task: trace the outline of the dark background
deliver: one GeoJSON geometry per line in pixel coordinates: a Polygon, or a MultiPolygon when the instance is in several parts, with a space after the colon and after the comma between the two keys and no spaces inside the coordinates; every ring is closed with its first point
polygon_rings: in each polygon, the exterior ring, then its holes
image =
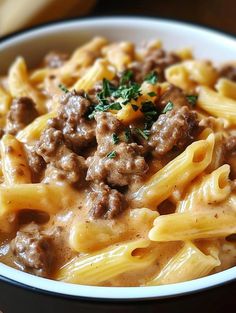
{"type": "Polygon", "coordinates": [[[180,20],[204,25],[209,27],[216,28],[229,33],[236,35],[236,0],[134,0],[128,1],[118,0],[98,0],[96,6],[91,10],[91,15],[146,15],[180,20]]]}

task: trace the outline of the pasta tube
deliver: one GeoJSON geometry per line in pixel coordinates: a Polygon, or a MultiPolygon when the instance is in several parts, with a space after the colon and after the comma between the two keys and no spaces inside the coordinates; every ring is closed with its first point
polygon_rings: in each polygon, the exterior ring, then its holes
{"type": "Polygon", "coordinates": [[[151,177],[151,179],[143,186],[139,189],[135,195],[134,200],[136,202],[150,205],[155,207],[170,196],[176,188],[180,189],[184,187],[197,176],[204,171],[206,167],[210,164],[212,158],[212,154],[214,146],[214,135],[210,134],[206,140],[201,140],[193,143],[187,147],[185,151],[151,177]],[[178,186],[177,183],[176,177],[178,180],[178,186]]]}
{"type": "Polygon", "coordinates": [[[77,71],[81,68],[90,66],[93,62],[100,54],[101,49],[107,44],[107,39],[106,39],[102,37],[96,37],[92,39],[92,40],[76,49],[69,60],[61,67],[58,69],[60,78],[64,81],[70,80],[71,76],[71,73],[73,73],[77,71]]]}
{"type": "Polygon", "coordinates": [[[96,221],[93,220],[85,222],[76,220],[73,224],[70,230],[69,241],[69,245],[74,251],[87,253],[101,249],[106,247],[117,242],[124,241],[128,237],[135,237],[138,229],[140,236],[147,238],[148,233],[155,219],[158,215],[157,211],[153,211],[146,208],[139,209],[132,209],[127,217],[127,225],[119,224],[114,225],[110,223],[106,220],[104,221],[100,220],[96,221]]]}
{"type": "Polygon", "coordinates": [[[197,104],[200,108],[213,115],[214,116],[218,117],[222,117],[228,119],[232,124],[236,124],[236,100],[226,97],[214,91],[207,87],[201,86],[199,89],[199,94],[197,104]]]}
{"type": "Polygon", "coordinates": [[[169,284],[181,282],[191,280],[205,276],[209,274],[215,267],[220,265],[219,259],[214,257],[210,255],[206,255],[197,248],[194,244],[190,242],[186,242],[181,250],[165,265],[157,276],[146,285],[151,286],[169,284]]]}
{"type": "Polygon", "coordinates": [[[102,49],[102,53],[109,63],[113,65],[117,70],[118,71],[124,71],[128,64],[132,62],[134,55],[134,45],[130,42],[119,42],[121,43],[117,43],[106,46],[102,49]]]}
{"type": "Polygon", "coordinates": [[[5,127],[6,121],[6,116],[10,107],[11,101],[11,97],[0,85],[0,127],[3,128],[5,127]]]}
{"type": "Polygon", "coordinates": [[[56,276],[57,280],[73,283],[91,285],[98,285],[105,281],[106,281],[130,270],[140,270],[149,266],[154,262],[156,255],[149,250],[145,249],[150,245],[150,240],[138,240],[111,247],[94,254],[80,258],[76,257],[70,262],[59,270],[56,276]],[[144,250],[143,254],[141,250],[144,250]]]}
{"type": "Polygon", "coordinates": [[[149,235],[150,240],[157,241],[175,241],[182,240],[182,241],[206,238],[217,238],[224,237],[236,232],[236,213],[231,211],[224,210],[210,209],[212,210],[190,212],[190,211],[182,213],[175,213],[167,215],[163,215],[156,218],[153,228],[150,230],[149,235]]]}
{"type": "Polygon", "coordinates": [[[217,83],[215,87],[217,91],[218,91],[220,95],[236,100],[236,83],[228,79],[224,78],[220,78],[217,82],[217,83]]]}
{"type": "Polygon", "coordinates": [[[31,174],[26,158],[24,149],[22,143],[18,141],[15,137],[9,134],[3,136],[1,143],[1,147],[2,167],[4,179],[5,184],[14,184],[31,183],[31,174]]]}
{"type": "Polygon", "coordinates": [[[86,91],[87,91],[93,87],[96,82],[100,81],[105,78],[109,80],[113,79],[115,75],[115,71],[109,65],[106,60],[102,59],[98,59],[90,69],[86,72],[84,76],[83,76],[76,82],[72,88],[72,89],[76,90],[80,90],[82,89],[86,91]]]}
{"type": "Polygon", "coordinates": [[[9,213],[16,212],[23,209],[30,209],[42,211],[50,214],[54,214],[60,210],[66,208],[73,203],[73,199],[74,195],[72,190],[67,186],[63,185],[49,184],[39,184],[23,184],[7,186],[0,186],[0,217],[4,216],[9,213]]]}
{"type": "Polygon", "coordinates": [[[202,203],[206,205],[220,202],[226,199],[229,195],[231,191],[230,183],[229,179],[230,167],[227,163],[214,171],[210,174],[200,179],[187,191],[187,195],[185,199],[180,202],[177,208],[177,212],[182,212],[194,210],[194,208],[198,203],[202,203]]]}
{"type": "Polygon", "coordinates": [[[31,141],[35,141],[39,139],[41,135],[41,134],[46,127],[49,119],[54,117],[58,114],[57,113],[56,111],[52,111],[48,113],[41,116],[37,118],[31,123],[22,130],[17,134],[17,139],[22,142],[25,143],[31,141]]]}
{"type": "Polygon", "coordinates": [[[22,57],[18,57],[11,67],[9,71],[8,81],[10,93],[11,93],[12,97],[31,97],[34,101],[36,105],[37,111],[41,114],[45,113],[46,110],[43,96],[31,85],[29,79],[25,62],[23,58],[22,57]]]}

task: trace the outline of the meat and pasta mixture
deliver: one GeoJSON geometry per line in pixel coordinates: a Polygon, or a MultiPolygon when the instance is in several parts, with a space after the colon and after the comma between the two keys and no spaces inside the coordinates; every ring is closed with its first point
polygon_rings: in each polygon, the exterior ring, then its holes
{"type": "Polygon", "coordinates": [[[108,286],[146,286],[168,284],[195,279],[236,266],[236,63],[230,63],[217,67],[208,60],[195,60],[190,49],[171,52],[164,51],[158,40],[137,46],[130,42],[108,42],[105,38],[96,37],[70,54],[56,51],[49,52],[36,69],[29,70],[23,57],[17,57],[6,74],[0,77],[0,120],[1,132],[0,151],[1,155],[0,178],[0,261],[22,271],[44,277],[77,284],[108,286]]]}

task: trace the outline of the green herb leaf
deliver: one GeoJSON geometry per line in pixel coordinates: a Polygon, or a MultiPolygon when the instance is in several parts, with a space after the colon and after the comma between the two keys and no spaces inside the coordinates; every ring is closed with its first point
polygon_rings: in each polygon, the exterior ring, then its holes
{"type": "Polygon", "coordinates": [[[155,118],[158,114],[157,109],[153,102],[149,101],[145,101],[147,102],[143,102],[142,105],[141,111],[144,113],[145,117],[146,118],[150,119],[151,117],[151,119],[155,118]]]}
{"type": "Polygon", "coordinates": [[[157,83],[158,79],[158,73],[155,71],[154,71],[150,73],[144,78],[144,80],[153,85],[155,85],[157,83]]]}
{"type": "Polygon", "coordinates": [[[151,97],[157,96],[158,95],[154,92],[150,92],[147,94],[151,97]]]}
{"type": "Polygon", "coordinates": [[[119,102],[115,102],[113,103],[112,103],[108,105],[108,109],[115,110],[121,110],[122,108],[122,107],[119,102]]]}
{"type": "Polygon", "coordinates": [[[69,91],[66,86],[60,83],[58,86],[63,92],[68,93],[69,91]]]}
{"type": "Polygon", "coordinates": [[[136,83],[132,83],[127,86],[121,85],[117,90],[112,93],[112,95],[114,98],[118,98],[120,97],[124,99],[123,104],[127,104],[131,99],[137,99],[139,95],[141,95],[140,85],[136,83]]]}
{"type": "Polygon", "coordinates": [[[110,95],[110,87],[109,82],[108,80],[104,78],[103,81],[103,97],[109,97],[110,95]]]}
{"type": "Polygon", "coordinates": [[[131,70],[127,70],[124,72],[123,73],[120,80],[120,84],[123,85],[129,84],[128,83],[131,79],[133,76],[133,72],[131,70]]]}
{"type": "Polygon", "coordinates": [[[197,101],[198,97],[197,95],[190,95],[186,96],[186,97],[188,101],[191,106],[195,106],[197,101]]]}
{"type": "Polygon", "coordinates": [[[132,107],[134,111],[137,111],[139,108],[137,105],[131,104],[132,107]]]}
{"type": "Polygon", "coordinates": [[[108,159],[109,158],[112,159],[116,157],[117,153],[114,151],[113,151],[107,154],[108,159]]]}
{"type": "Polygon", "coordinates": [[[112,139],[114,144],[118,144],[119,142],[119,138],[117,134],[115,133],[112,134],[112,139]]]}
{"type": "Polygon", "coordinates": [[[129,128],[126,128],[125,133],[125,138],[128,143],[131,138],[131,132],[129,128]]]}
{"type": "Polygon", "coordinates": [[[139,128],[135,128],[135,130],[137,133],[138,134],[146,140],[148,140],[148,136],[144,131],[139,128]]]}
{"type": "Polygon", "coordinates": [[[162,112],[163,114],[167,113],[167,112],[172,110],[174,106],[174,105],[170,100],[166,105],[162,112]]]}

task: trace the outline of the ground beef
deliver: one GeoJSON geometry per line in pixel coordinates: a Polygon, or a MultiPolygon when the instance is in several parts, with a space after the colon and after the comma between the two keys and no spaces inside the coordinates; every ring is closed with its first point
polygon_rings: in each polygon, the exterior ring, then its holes
{"type": "Polygon", "coordinates": [[[186,97],[181,89],[175,86],[171,85],[170,86],[163,94],[160,98],[158,103],[158,107],[159,105],[160,109],[164,109],[164,108],[169,101],[172,102],[175,108],[179,108],[184,106],[188,106],[189,104],[189,103],[186,97]]]}
{"type": "Polygon", "coordinates": [[[32,99],[27,97],[22,97],[14,99],[11,105],[10,110],[7,115],[6,132],[14,135],[34,120],[38,115],[38,113],[35,107],[36,106],[32,99]]]}
{"type": "Polygon", "coordinates": [[[233,153],[235,153],[236,151],[236,135],[232,135],[230,136],[225,140],[225,144],[226,152],[233,153]]]}
{"type": "Polygon", "coordinates": [[[80,149],[89,145],[95,141],[95,124],[94,120],[90,120],[85,116],[91,105],[91,102],[87,99],[86,99],[83,91],[77,92],[74,91],[64,94],[61,100],[61,106],[58,113],[58,117],[49,120],[49,126],[53,127],[59,130],[63,133],[67,146],[73,150],[73,151],[78,152],[80,149]]]}
{"type": "Polygon", "coordinates": [[[115,217],[123,211],[125,207],[125,199],[123,195],[118,191],[116,189],[112,189],[108,186],[103,183],[98,183],[100,184],[95,185],[92,192],[89,193],[87,199],[87,206],[89,209],[90,215],[94,218],[104,218],[111,219],[115,217]]]}
{"type": "Polygon", "coordinates": [[[219,76],[236,82],[236,64],[235,66],[231,65],[226,65],[224,66],[220,69],[219,76]]]}
{"type": "Polygon", "coordinates": [[[48,67],[51,68],[56,68],[60,67],[68,60],[69,56],[68,54],[55,51],[50,51],[45,57],[43,61],[43,65],[48,67]]]}
{"type": "Polygon", "coordinates": [[[11,249],[15,257],[17,262],[23,266],[24,270],[30,272],[39,276],[47,277],[49,275],[53,258],[54,251],[53,247],[52,240],[49,236],[44,234],[39,230],[39,225],[32,223],[22,228],[17,232],[16,237],[12,240],[11,245],[11,249]]]}
{"type": "Polygon", "coordinates": [[[151,133],[149,139],[149,144],[153,150],[153,154],[156,158],[164,155],[175,147],[175,148],[182,149],[186,147],[193,140],[196,133],[198,129],[198,124],[197,113],[190,111],[188,107],[184,106],[179,109],[174,109],[169,111],[165,114],[161,114],[157,120],[153,125],[151,129],[151,133]]]}
{"type": "Polygon", "coordinates": [[[47,164],[49,164],[59,171],[58,174],[69,182],[72,183],[78,182],[84,176],[85,166],[84,158],[78,155],[73,152],[66,146],[64,142],[64,138],[62,132],[51,127],[46,129],[41,136],[36,149],[37,154],[41,156],[47,164]]]}
{"type": "Polygon", "coordinates": [[[98,145],[97,150],[94,156],[88,158],[86,161],[88,168],[86,179],[90,181],[103,181],[113,186],[126,186],[132,181],[136,181],[142,179],[149,168],[142,154],[143,147],[135,143],[128,143],[121,140],[116,144],[113,142],[112,135],[115,134],[121,139],[124,128],[120,121],[111,113],[99,112],[94,116],[97,122],[96,135],[98,145]],[[114,157],[108,157],[111,152],[114,157]]]}
{"type": "Polygon", "coordinates": [[[45,164],[46,166],[44,159],[39,155],[38,155],[34,149],[26,149],[27,159],[28,157],[28,163],[31,171],[32,177],[32,182],[39,182],[44,169],[45,169],[45,164]]]}
{"type": "Polygon", "coordinates": [[[164,51],[161,49],[156,49],[154,50],[150,50],[144,58],[144,60],[139,62],[134,62],[131,66],[131,70],[132,70],[134,74],[134,78],[136,82],[140,83],[143,81],[147,74],[153,71],[157,71],[159,75],[159,81],[163,81],[164,79],[164,70],[171,65],[172,65],[181,61],[181,60],[176,54],[172,53],[168,53],[164,51]]]}

